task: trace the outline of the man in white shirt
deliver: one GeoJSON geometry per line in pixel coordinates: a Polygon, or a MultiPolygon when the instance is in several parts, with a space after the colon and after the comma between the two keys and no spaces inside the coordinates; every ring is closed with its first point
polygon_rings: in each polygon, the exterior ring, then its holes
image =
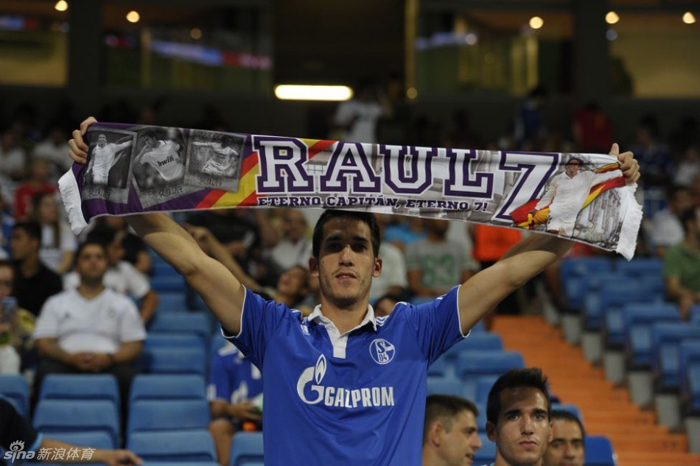
{"type": "Polygon", "coordinates": [[[584,163],[581,159],[571,158],[565,166],[565,172],[554,177],[548,187],[546,193],[538,203],[534,210],[539,210],[549,206],[549,216],[547,222],[547,231],[566,237],[572,237],[578,215],[593,186],[608,180],[622,176],[622,171],[614,170],[601,173],[596,173],[592,171],[581,171],[584,163]]]}
{"type": "MultiPolygon", "coordinates": [[[[144,323],[148,323],[155,313],[159,299],[157,294],[151,287],[148,278],[128,262],[123,260],[125,250],[122,241],[125,235],[124,233],[118,233],[110,230],[95,232],[88,237],[88,241],[104,244],[107,252],[108,268],[104,276],[103,284],[108,288],[122,295],[129,295],[140,301],[140,308],[139,313],[144,323]]],[[[65,275],[63,282],[64,289],[76,289],[80,284],[79,272],[75,271],[65,275]]]]}
{"type": "Polygon", "coordinates": [[[144,138],[144,145],[135,160],[138,165],[142,165],[146,164],[153,168],[160,176],[164,181],[168,182],[182,178],[185,170],[184,163],[179,153],[181,147],[176,141],[157,139],[153,134],[145,133],[140,137],[144,138]]]}
{"type": "Polygon", "coordinates": [[[385,97],[380,103],[378,97],[378,92],[370,85],[366,83],[358,86],[357,98],[353,99],[340,104],[335,114],[334,121],[337,126],[346,130],[344,141],[366,143],[373,144],[377,142],[377,127],[379,119],[386,116],[391,112],[389,105],[385,97]]]}
{"type": "Polygon", "coordinates": [[[308,268],[308,260],[312,253],[312,247],[311,242],[307,235],[307,227],[306,219],[300,209],[285,209],[281,215],[282,220],[281,227],[283,236],[277,244],[270,250],[270,256],[273,262],[282,270],[287,270],[297,266],[308,268]]]}
{"type": "Polygon", "coordinates": [[[92,156],[94,160],[91,170],[93,183],[97,185],[107,185],[109,172],[114,165],[120,160],[123,155],[127,153],[126,149],[131,146],[132,141],[130,136],[121,139],[115,143],[108,143],[105,135],[101,133],[98,137],[98,141],[97,145],[93,150],[92,156]]]}
{"type": "Polygon", "coordinates": [[[44,376],[53,373],[112,373],[117,379],[121,393],[122,409],[125,415],[130,384],[137,371],[133,363],[140,354],[146,337],[146,331],[135,306],[130,299],[103,286],[103,279],[108,267],[106,248],[99,242],[87,241],[81,245],[77,252],[76,270],[80,278],[79,287],[55,295],[46,302],[36,323],[34,335],[39,356],[43,358],[37,371],[35,393],[39,393],[44,376]]]}
{"type": "Polygon", "coordinates": [[[235,169],[235,165],[239,152],[231,146],[233,142],[230,138],[226,138],[219,142],[214,141],[208,142],[193,142],[193,146],[206,147],[210,149],[212,155],[205,163],[201,170],[202,173],[217,176],[230,176],[234,174],[235,169]]]}

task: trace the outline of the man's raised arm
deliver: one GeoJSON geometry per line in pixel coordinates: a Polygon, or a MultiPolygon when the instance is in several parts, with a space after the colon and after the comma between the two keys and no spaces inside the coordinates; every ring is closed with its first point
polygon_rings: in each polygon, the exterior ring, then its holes
{"type": "Polygon", "coordinates": [[[227,332],[234,335],[239,334],[244,297],[244,288],[225,266],[205,254],[193,238],[181,227],[165,214],[154,213],[142,215],[135,215],[127,217],[128,222],[139,236],[164,259],[174,267],[202,297],[227,332]]]}

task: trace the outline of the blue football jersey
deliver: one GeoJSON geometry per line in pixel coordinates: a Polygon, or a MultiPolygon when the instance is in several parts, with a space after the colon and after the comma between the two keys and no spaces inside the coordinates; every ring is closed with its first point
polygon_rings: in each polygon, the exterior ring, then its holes
{"type": "Polygon", "coordinates": [[[226,336],[262,371],[264,386],[263,429],[266,465],[382,465],[419,466],[421,462],[427,367],[462,337],[457,304],[458,286],[446,295],[432,302],[417,306],[405,303],[398,303],[390,316],[375,318],[371,306],[361,325],[343,335],[317,308],[306,319],[298,312],[246,290],[240,335],[226,336]]]}
{"type": "Polygon", "coordinates": [[[209,401],[220,400],[234,404],[240,403],[255,397],[264,391],[260,370],[234,346],[229,343],[219,349],[212,357],[209,376],[208,395],[209,401]]]}

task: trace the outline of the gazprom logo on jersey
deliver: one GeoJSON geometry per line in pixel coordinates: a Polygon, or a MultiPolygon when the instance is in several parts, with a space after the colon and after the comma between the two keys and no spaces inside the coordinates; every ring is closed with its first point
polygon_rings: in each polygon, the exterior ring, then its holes
{"type": "Polygon", "coordinates": [[[314,366],[306,368],[302,373],[297,382],[297,392],[304,403],[313,405],[321,403],[329,407],[353,408],[362,407],[377,407],[394,406],[394,400],[393,387],[366,387],[358,389],[352,389],[321,385],[328,367],[326,358],[322,353],[314,366]]]}

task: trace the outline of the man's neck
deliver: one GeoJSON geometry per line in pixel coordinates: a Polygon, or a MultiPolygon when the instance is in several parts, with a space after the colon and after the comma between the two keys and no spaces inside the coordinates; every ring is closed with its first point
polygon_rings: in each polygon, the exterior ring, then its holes
{"type": "MultiPolygon", "coordinates": [[[[517,463],[511,463],[501,456],[499,452],[497,450],[496,462],[495,460],[494,466],[526,466],[525,464],[517,463]]],[[[543,458],[540,459],[540,460],[534,463],[530,464],[528,462],[527,466],[543,466],[543,458]]]]}
{"type": "Polygon", "coordinates": [[[35,276],[39,272],[41,265],[38,256],[30,257],[20,263],[20,270],[23,276],[27,278],[35,276]]]}
{"type": "Polygon", "coordinates": [[[87,299],[91,299],[97,296],[103,292],[105,288],[102,283],[96,283],[81,281],[81,283],[76,289],[83,297],[87,299]]]}
{"type": "Polygon", "coordinates": [[[423,448],[422,461],[422,466],[446,466],[445,462],[436,454],[436,452],[431,449],[429,445],[424,444],[423,448]]]}
{"type": "Polygon", "coordinates": [[[361,299],[355,304],[341,309],[322,296],[321,297],[321,310],[324,316],[333,322],[341,335],[351,330],[359,325],[366,315],[369,305],[368,297],[361,299]]]}

